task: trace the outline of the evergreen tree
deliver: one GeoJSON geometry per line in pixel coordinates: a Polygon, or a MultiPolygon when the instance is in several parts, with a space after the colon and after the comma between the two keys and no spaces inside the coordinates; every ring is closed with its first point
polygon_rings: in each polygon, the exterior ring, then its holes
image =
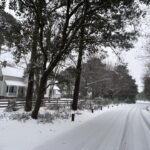
{"type": "Polygon", "coordinates": [[[146,98],[146,99],[150,100],[150,77],[145,77],[144,80],[144,94],[146,98]]]}
{"type": "MultiPolygon", "coordinates": [[[[1,50],[1,46],[4,45],[10,47],[11,47],[19,46],[21,35],[22,37],[21,32],[21,25],[13,16],[9,14],[4,11],[4,7],[0,6],[0,48],[1,50]]],[[[3,6],[5,4],[4,2],[3,6]]]]}
{"type": "Polygon", "coordinates": [[[134,104],[136,96],[138,93],[137,86],[134,79],[132,79],[132,78],[129,74],[129,72],[126,66],[122,65],[118,65],[117,67],[116,65],[115,72],[116,74],[117,72],[118,80],[118,86],[114,92],[115,92],[114,97],[121,101],[123,101],[131,103],[133,102],[134,104]]]}

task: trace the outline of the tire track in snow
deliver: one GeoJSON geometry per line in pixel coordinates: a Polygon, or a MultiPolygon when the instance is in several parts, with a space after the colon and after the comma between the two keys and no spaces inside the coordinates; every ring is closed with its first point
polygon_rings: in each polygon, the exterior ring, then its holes
{"type": "MultiPolygon", "coordinates": [[[[106,142],[109,142],[111,139],[112,135],[114,135],[114,129],[115,131],[118,129],[117,124],[121,122],[120,128],[121,128],[120,130],[122,130],[122,122],[126,116],[127,112],[126,111],[122,111],[122,109],[117,109],[119,110],[111,110],[108,112],[104,113],[101,115],[90,121],[83,124],[79,127],[68,132],[42,145],[38,148],[35,150],[49,150],[50,147],[53,150],[60,150],[58,149],[65,150],[107,150],[111,150],[113,149],[109,147],[110,148],[104,148],[107,147],[106,142]]],[[[117,141],[114,137],[113,140],[114,141],[114,139],[116,144],[118,140],[117,141]]],[[[112,150],[117,150],[118,149],[114,149],[112,150]]],[[[113,143],[113,142],[111,143],[112,145],[113,143]]],[[[118,139],[118,134],[117,137],[118,139]]]]}
{"type": "Polygon", "coordinates": [[[148,140],[149,138],[146,133],[148,131],[145,131],[145,126],[144,128],[143,123],[145,124],[140,113],[141,113],[141,108],[140,108],[136,106],[135,105],[134,109],[131,110],[128,115],[127,121],[125,125],[124,133],[122,138],[119,150],[150,150],[150,146],[148,140]]]}
{"type": "MultiPolygon", "coordinates": [[[[149,143],[150,135],[150,123],[144,114],[144,111],[143,113],[141,109],[140,114],[141,118],[144,131],[144,132],[146,139],[148,147],[148,150],[150,150],[150,141],[149,143]]],[[[148,115],[149,115],[149,114],[148,113],[148,115]]]]}
{"type": "MultiPolygon", "coordinates": [[[[93,129],[91,128],[92,126],[88,129],[90,129],[88,134],[85,138],[86,132],[84,136],[82,132],[81,131],[81,136],[83,136],[83,137],[77,145],[76,143],[72,149],[71,147],[71,149],[67,147],[67,149],[62,149],[65,150],[91,150],[91,149],[95,150],[99,150],[100,145],[104,143],[108,137],[110,132],[114,130],[113,129],[116,125],[118,118],[123,114],[117,111],[112,110],[110,111],[105,113],[101,116],[97,117],[98,120],[97,121],[95,120],[96,118],[93,120],[95,125],[95,128],[93,129]],[[115,115],[112,115],[113,114],[115,115]]],[[[105,149],[100,149],[103,150],[105,149]]]]}
{"type": "Polygon", "coordinates": [[[127,145],[128,147],[128,138],[129,124],[131,123],[129,119],[131,118],[129,117],[133,117],[131,115],[132,111],[133,111],[137,108],[132,108],[128,113],[125,124],[124,129],[124,130],[121,141],[120,145],[119,150],[128,150],[127,145]]]}
{"type": "Polygon", "coordinates": [[[122,107],[116,110],[113,110],[103,114],[80,126],[79,127],[68,132],[63,134],[55,139],[49,141],[35,149],[36,150],[50,150],[48,149],[55,150],[108,150],[150,150],[149,139],[150,139],[149,130],[146,126],[145,122],[143,120],[142,115],[140,115],[140,112],[142,108],[137,106],[138,105],[127,105],[127,107],[122,107]],[[148,134],[145,133],[148,131],[148,134]]]}
{"type": "MultiPolygon", "coordinates": [[[[117,111],[112,113],[114,113],[113,117],[116,119],[108,120],[107,119],[107,124],[110,124],[110,128],[106,129],[108,130],[105,129],[105,131],[103,135],[101,134],[97,135],[96,138],[95,142],[93,144],[94,150],[118,150],[117,146],[118,144],[118,140],[121,134],[120,134],[122,130],[122,125],[121,126],[119,125],[118,127],[118,123],[119,124],[123,124],[124,120],[124,116],[125,118],[127,114],[125,113],[128,113],[123,111],[117,110],[117,111]],[[114,143],[116,143],[115,145],[114,147],[114,143]]],[[[93,149],[91,148],[93,147],[89,148],[87,149],[89,150],[93,149]]],[[[85,150],[87,150],[86,148],[85,150]]]]}
{"type": "Polygon", "coordinates": [[[140,111],[141,116],[148,129],[150,130],[150,123],[146,118],[145,116],[144,118],[144,113],[143,115],[142,111],[140,111]]]}
{"type": "Polygon", "coordinates": [[[130,124],[132,128],[128,130],[130,131],[129,134],[130,142],[129,140],[130,144],[129,142],[129,149],[127,150],[150,150],[149,143],[149,138],[148,138],[146,133],[147,131],[145,133],[145,126],[144,128],[145,123],[144,123],[141,115],[141,111],[142,107],[138,108],[140,107],[136,107],[136,111],[132,114],[133,118],[133,122],[131,123],[130,121],[130,124]]]}
{"type": "MultiPolygon", "coordinates": [[[[101,138],[98,137],[98,135],[96,135],[95,145],[93,144],[94,149],[91,146],[91,149],[88,149],[89,150],[93,149],[93,150],[119,150],[120,142],[121,137],[122,139],[123,130],[124,132],[124,127],[126,122],[126,118],[127,118],[129,111],[134,107],[126,108],[128,107],[123,107],[123,108],[116,110],[118,111],[113,112],[113,114],[116,118],[113,122],[111,129],[108,131],[109,130],[105,130],[105,135],[103,138],[102,135],[99,135],[101,138]],[[103,140],[100,140],[101,139],[103,140]]],[[[107,124],[110,124],[110,121],[108,120],[107,124]]],[[[86,150],[88,150],[86,149],[84,149],[86,150]]]]}

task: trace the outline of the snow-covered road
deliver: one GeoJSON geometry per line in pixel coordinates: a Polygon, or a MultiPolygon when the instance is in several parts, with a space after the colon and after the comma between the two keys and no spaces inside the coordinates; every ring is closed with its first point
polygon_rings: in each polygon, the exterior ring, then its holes
{"type": "Polygon", "coordinates": [[[45,143],[42,143],[44,144],[34,149],[37,150],[150,150],[150,112],[146,110],[146,105],[144,104],[135,104],[137,105],[133,105],[119,106],[117,109],[113,109],[100,115],[89,121],[81,125],[76,128],[66,132],[45,143]]]}

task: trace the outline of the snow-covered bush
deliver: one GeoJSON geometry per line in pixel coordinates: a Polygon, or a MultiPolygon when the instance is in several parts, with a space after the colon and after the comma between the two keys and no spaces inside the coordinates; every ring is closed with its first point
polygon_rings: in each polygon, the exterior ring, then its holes
{"type": "Polygon", "coordinates": [[[24,122],[30,119],[31,119],[31,113],[26,113],[28,112],[18,113],[20,112],[12,114],[9,116],[9,119],[14,120],[23,121],[24,122]]]}
{"type": "Polygon", "coordinates": [[[96,109],[100,109],[102,105],[103,105],[101,101],[97,100],[83,100],[85,101],[80,101],[78,107],[80,110],[87,109],[87,110],[96,109]]]}
{"type": "Polygon", "coordinates": [[[55,115],[48,112],[47,112],[43,114],[39,114],[38,116],[38,120],[39,124],[40,122],[45,123],[50,123],[48,122],[52,123],[55,118],[55,115]]]}
{"type": "Polygon", "coordinates": [[[8,107],[6,109],[7,112],[10,112],[18,110],[17,105],[16,107],[16,102],[13,98],[12,100],[8,100],[8,107]]]}
{"type": "Polygon", "coordinates": [[[60,109],[59,111],[55,113],[55,117],[58,119],[68,119],[70,116],[70,110],[66,109],[60,109]]]}
{"type": "Polygon", "coordinates": [[[50,123],[48,122],[52,123],[54,121],[52,120],[59,119],[68,119],[70,116],[70,111],[63,109],[58,110],[60,111],[55,111],[52,113],[47,111],[47,112],[43,114],[39,114],[38,118],[38,122],[46,123],[50,123]]]}
{"type": "Polygon", "coordinates": [[[6,113],[2,113],[1,115],[0,113],[0,119],[2,119],[7,117],[6,113]]]}
{"type": "Polygon", "coordinates": [[[49,106],[47,108],[50,110],[57,110],[61,107],[57,104],[49,104],[49,106]]]}

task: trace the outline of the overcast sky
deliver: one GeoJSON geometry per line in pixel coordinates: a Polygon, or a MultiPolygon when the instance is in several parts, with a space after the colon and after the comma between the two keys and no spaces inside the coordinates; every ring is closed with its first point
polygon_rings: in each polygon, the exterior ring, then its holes
{"type": "MultiPolygon", "coordinates": [[[[143,60],[142,61],[141,56],[143,56],[143,51],[140,50],[140,46],[136,46],[135,48],[130,50],[131,51],[125,52],[124,51],[121,55],[123,62],[128,64],[128,67],[130,75],[132,75],[132,76],[136,81],[137,86],[138,84],[138,90],[141,91],[143,90],[143,84],[142,79],[144,72],[145,68],[144,64],[145,64],[143,60]]],[[[109,56],[107,59],[108,62],[111,63],[109,62],[113,63],[114,66],[116,62],[117,64],[118,62],[118,58],[111,52],[110,51],[109,56]]],[[[136,44],[139,45],[139,43],[136,44]]]]}
{"type": "Polygon", "coordinates": [[[128,64],[128,68],[130,72],[130,73],[136,81],[136,83],[138,86],[138,88],[139,92],[143,90],[143,82],[142,77],[143,79],[143,75],[145,72],[145,60],[143,58],[144,54],[145,56],[144,49],[141,47],[143,47],[142,44],[143,46],[142,41],[144,44],[144,39],[140,39],[136,44],[134,49],[131,49],[129,52],[123,53],[122,57],[124,58],[125,62],[129,63],[128,64]]]}
{"type": "MultiPolygon", "coordinates": [[[[134,48],[127,52],[123,52],[121,56],[126,64],[127,63],[128,63],[128,67],[129,71],[132,76],[136,81],[136,83],[138,86],[138,90],[141,92],[143,89],[143,81],[142,79],[144,74],[146,70],[145,65],[148,60],[149,59],[143,56],[147,56],[146,49],[147,45],[148,47],[148,43],[150,40],[150,8],[146,7],[147,6],[142,6],[142,9],[146,11],[147,13],[147,15],[140,21],[140,25],[137,25],[140,31],[140,35],[142,35],[137,39],[139,40],[135,42],[134,47],[134,48]]],[[[110,55],[108,59],[110,61],[117,62],[117,57],[113,54],[110,51],[110,55]]]]}
{"type": "Polygon", "coordinates": [[[139,91],[142,91],[143,89],[143,81],[142,79],[144,74],[146,70],[146,69],[145,65],[149,58],[143,57],[148,55],[146,51],[146,47],[147,47],[150,40],[150,8],[145,6],[142,6],[143,10],[144,10],[148,13],[147,14],[141,21],[141,23],[139,27],[138,27],[140,31],[141,36],[139,37],[137,42],[135,43],[135,47],[125,54],[124,52],[122,56],[128,64],[128,67],[131,75],[136,79],[136,84],[137,82],[139,91]]]}

